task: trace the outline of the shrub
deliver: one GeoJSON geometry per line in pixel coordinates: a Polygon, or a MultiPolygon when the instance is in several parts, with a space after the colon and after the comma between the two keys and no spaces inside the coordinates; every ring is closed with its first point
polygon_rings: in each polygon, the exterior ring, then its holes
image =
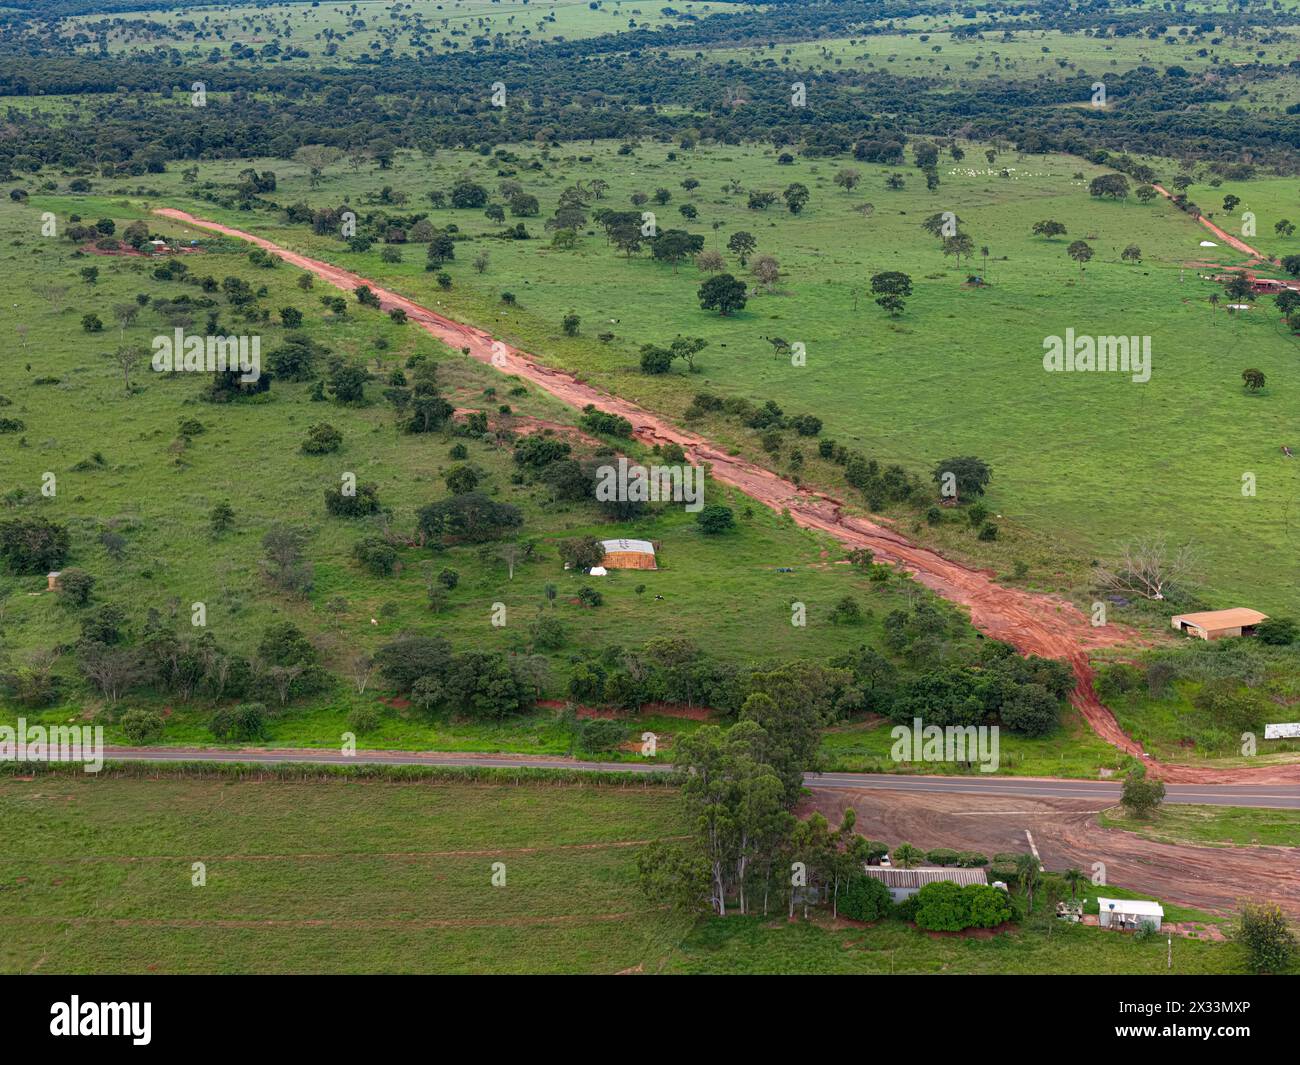
{"type": "Polygon", "coordinates": [[[161,739],[164,729],[164,719],[156,712],[144,710],[132,710],[125,713],[120,721],[126,738],[132,745],[139,746],[151,744],[161,739]]]}
{"type": "Polygon", "coordinates": [[[385,680],[399,693],[409,692],[416,681],[427,676],[439,676],[446,670],[451,658],[450,644],[444,638],[409,635],[404,635],[381,647],[374,653],[374,660],[385,680]]]}
{"type": "Polygon", "coordinates": [[[953,849],[943,848],[938,848],[926,852],[925,857],[926,861],[933,865],[946,867],[959,865],[959,853],[953,849]]]}
{"type": "Polygon", "coordinates": [[[302,444],[302,449],[304,453],[316,455],[330,453],[338,451],[342,443],[343,437],[340,431],[328,423],[318,423],[309,428],[307,437],[302,444]]]}
{"type": "Polygon", "coordinates": [[[347,720],[349,729],[355,733],[360,734],[371,732],[378,728],[381,719],[379,711],[373,705],[353,708],[349,714],[347,720]]]}
{"type": "Polygon", "coordinates": [[[970,927],[996,927],[1012,917],[1011,900],[1003,890],[986,885],[959,885],[945,880],[924,885],[916,894],[915,921],[918,927],[932,931],[960,931],[970,927]]]}
{"type": "Polygon", "coordinates": [[[380,536],[368,536],[357,542],[353,548],[353,557],[370,573],[377,576],[390,576],[396,571],[398,564],[398,554],[395,548],[380,536]]]}
{"type": "Polygon", "coordinates": [[[576,723],[574,731],[575,746],[584,753],[592,753],[616,750],[627,736],[627,726],[623,722],[610,719],[593,719],[576,723]]]}
{"type": "Polygon", "coordinates": [[[1258,624],[1255,628],[1255,634],[1260,641],[1266,644],[1283,646],[1295,643],[1300,636],[1300,626],[1294,619],[1282,617],[1268,619],[1258,624]]]}
{"type": "Polygon", "coordinates": [[[856,624],[861,622],[863,617],[861,608],[857,601],[850,595],[846,595],[838,601],[831,614],[831,624],[856,624]]]}
{"type": "Polygon", "coordinates": [[[723,533],[735,527],[734,515],[730,508],[720,504],[712,504],[703,508],[696,516],[696,521],[702,532],[708,535],[715,535],[723,533]]]}
{"type": "Polygon", "coordinates": [[[841,891],[838,903],[838,911],[840,915],[852,920],[867,921],[874,921],[886,915],[891,907],[891,897],[888,889],[883,882],[862,872],[854,872],[848,878],[841,891]]]}
{"type": "Polygon", "coordinates": [[[265,738],[266,732],[266,709],[263,703],[242,703],[232,708],[221,708],[210,718],[209,727],[214,737],[221,740],[248,741],[265,738]]]}
{"type": "Polygon", "coordinates": [[[589,586],[583,586],[578,593],[579,601],[584,605],[590,607],[600,607],[603,603],[603,596],[597,591],[589,586]]]}
{"type": "Polygon", "coordinates": [[[13,574],[43,574],[61,567],[70,550],[70,538],[67,528],[39,516],[14,518],[0,523],[0,557],[13,574]]]}
{"type": "Polygon", "coordinates": [[[1098,672],[1095,687],[1098,696],[1105,702],[1136,691],[1143,686],[1143,673],[1136,667],[1127,663],[1115,663],[1103,666],[1098,672]]]}
{"type": "Polygon", "coordinates": [[[70,568],[62,571],[58,580],[58,590],[61,597],[66,603],[76,607],[83,607],[89,602],[96,579],[90,574],[78,568],[70,568]]]}
{"type": "Polygon", "coordinates": [[[536,651],[545,652],[555,651],[562,647],[566,641],[567,635],[562,623],[550,614],[540,612],[530,625],[530,631],[533,647],[536,651]]]}
{"type": "Polygon", "coordinates": [[[350,517],[360,517],[376,513],[381,509],[377,494],[377,486],[373,484],[358,484],[353,494],[346,494],[341,487],[325,490],[324,494],[327,513],[333,516],[350,517]]]}
{"type": "Polygon", "coordinates": [[[1243,901],[1239,923],[1234,938],[1245,947],[1251,969],[1257,973],[1277,973],[1287,970],[1296,947],[1296,940],[1289,928],[1287,918],[1276,903],[1243,901]]]}

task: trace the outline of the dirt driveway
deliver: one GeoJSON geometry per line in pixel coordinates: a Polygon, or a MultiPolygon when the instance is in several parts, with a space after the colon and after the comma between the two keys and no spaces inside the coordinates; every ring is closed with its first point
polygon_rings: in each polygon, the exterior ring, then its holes
{"type": "Polygon", "coordinates": [[[1235,912],[1237,900],[1245,895],[1264,896],[1276,902],[1294,918],[1300,919],[1300,848],[1264,847],[1201,847],[1152,842],[1123,830],[1101,828],[1095,816],[1108,802],[1085,799],[1046,799],[867,790],[816,789],[797,811],[802,818],[816,809],[837,825],[847,807],[857,813],[856,830],[864,836],[892,844],[907,841],[924,850],[942,847],[986,853],[1029,850],[1026,831],[1030,832],[1045,867],[1054,872],[1074,866],[1090,875],[1094,862],[1104,862],[1107,882],[1147,894],[1162,901],[1222,914],[1235,912]]]}

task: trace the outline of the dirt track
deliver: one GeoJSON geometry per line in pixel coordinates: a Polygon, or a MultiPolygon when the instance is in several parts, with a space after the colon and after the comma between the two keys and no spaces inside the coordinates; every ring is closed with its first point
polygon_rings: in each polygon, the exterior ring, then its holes
{"type": "Polygon", "coordinates": [[[1242,895],[1264,895],[1300,919],[1300,849],[1277,847],[1204,847],[1151,842],[1124,830],[1101,828],[1095,814],[1110,804],[1103,800],[979,796],[873,790],[815,789],[797,812],[802,816],[818,809],[836,826],[847,807],[857,811],[856,831],[865,837],[894,843],[908,841],[924,850],[942,847],[986,853],[1029,850],[1026,831],[1030,831],[1045,867],[1053,872],[1076,866],[1090,876],[1094,862],[1104,862],[1106,881],[1169,902],[1216,913],[1231,913],[1242,895]]]}
{"type": "MultiPolygon", "coordinates": [[[[1269,257],[1263,253],[1249,245],[1239,238],[1232,235],[1202,216],[1198,216],[1195,220],[1225,243],[1237,250],[1250,257],[1252,261],[1245,265],[1250,266],[1261,261],[1269,261],[1269,257]]],[[[1160,195],[1172,201],[1173,197],[1165,188],[1158,184],[1152,185],[1160,195]]]]}
{"type": "MultiPolygon", "coordinates": [[[[1132,642],[1135,634],[1114,624],[1097,628],[1072,604],[1054,597],[998,586],[986,572],[972,570],[908,540],[893,530],[860,517],[842,515],[839,500],[798,487],[766,469],[725,453],[710,441],[671,425],[635,404],[587,385],[568,373],[544,366],[480,329],[455,322],[348,270],[285,249],[263,238],[170,208],[161,208],[155,214],[248,241],[348,292],[363,284],[370,286],[385,310],[400,306],[413,321],[444,343],[500,370],[530,381],[578,410],[590,403],[629,419],[638,439],[648,444],[678,442],[694,462],[709,463],[713,477],[742,491],[775,511],[787,510],[799,525],[825,532],[847,546],[869,548],[881,559],[901,563],[918,581],[942,597],[968,608],[974,626],[989,636],[1012,644],[1021,652],[1068,661],[1079,681],[1071,700],[1099,736],[1125,752],[1141,756],[1140,746],[1127,736],[1094,692],[1088,654],[1092,649],[1132,642]]],[[[1152,773],[1174,783],[1300,783],[1300,764],[1222,771],[1148,761],[1152,773]]]]}

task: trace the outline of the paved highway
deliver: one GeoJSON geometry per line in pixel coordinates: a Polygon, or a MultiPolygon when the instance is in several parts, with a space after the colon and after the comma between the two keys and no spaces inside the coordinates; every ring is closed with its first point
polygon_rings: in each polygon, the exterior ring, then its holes
{"type": "MultiPolygon", "coordinates": [[[[460,766],[503,768],[533,768],[644,773],[663,773],[668,766],[645,763],[613,763],[524,756],[388,751],[360,751],[348,756],[339,751],[318,749],[236,750],[205,748],[140,748],[106,747],[105,758],[112,761],[155,762],[203,761],[270,765],[285,764],[460,766]]],[[[936,793],[960,793],[1035,798],[1093,799],[1106,805],[1118,802],[1122,785],[1112,781],[1014,777],[993,775],[961,777],[841,773],[807,774],[804,781],[811,788],[893,790],[936,793]]],[[[1279,785],[1211,785],[1167,784],[1167,803],[1290,809],[1300,809],[1300,789],[1279,785]]]]}

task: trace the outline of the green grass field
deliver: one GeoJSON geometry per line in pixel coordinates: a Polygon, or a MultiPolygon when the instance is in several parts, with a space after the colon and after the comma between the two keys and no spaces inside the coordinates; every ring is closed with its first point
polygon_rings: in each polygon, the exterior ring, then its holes
{"type": "Polygon", "coordinates": [[[633,842],[680,831],[674,796],[657,790],[354,783],[341,786],[176,779],[89,781],[42,777],[0,782],[7,845],[0,861],[0,921],[5,928],[0,964],[4,972],[513,972],[616,972],[668,951],[683,930],[681,923],[645,906],[636,883],[633,842]],[[206,864],[206,886],[192,886],[194,861],[206,864]],[[505,863],[505,886],[493,887],[494,863],[505,863]]]}
{"type": "MultiPolygon", "coordinates": [[[[543,695],[562,698],[573,650],[640,646],[654,636],[708,636],[708,653],[744,664],[802,656],[821,659],[879,639],[882,617],[922,592],[902,577],[878,583],[841,564],[838,546],[715,484],[706,487],[706,500],[732,503],[739,528],[725,537],[704,537],[690,514],[671,506],[626,523],[601,522],[591,508],[552,501],[543,486],[513,483],[518,469],[506,448],[469,440],[469,460],[486,492],[522,507],[525,536],[539,542],[534,559],[517,567],[512,580],[493,547],[402,548],[400,573],[388,578],[370,575],[350,556],[353,543],[373,530],[371,523],[327,517],[321,497],[346,471],[376,485],[395,529],[412,528],[418,508],[444,495],[453,437],[398,434],[377,381],[361,408],[310,401],[310,385],[276,381],[268,402],[215,405],[199,402],[196,374],[162,378],[144,365],[135,371],[135,394],[126,395],[119,370],[102,355],[125,341],[144,345],[171,328],[148,309],[125,330],[113,323],[113,308],[143,291],[162,298],[194,288],[154,280],[140,258],[84,256],[31,234],[40,214],[5,204],[0,221],[13,238],[3,251],[8,328],[26,327],[0,373],[0,391],[25,429],[2,437],[9,507],[71,524],[74,564],[97,576],[95,600],[126,607],[136,630],[150,610],[183,626],[197,601],[207,607],[207,627],[225,644],[249,653],[269,623],[287,618],[315,636],[336,671],[356,649],[372,649],[405,630],[439,632],[458,648],[527,649],[529,624],[542,608],[561,620],[568,636],[543,695]],[[562,569],[554,541],[586,533],[656,539],[661,568],[651,573],[614,572],[600,583],[605,604],[592,610],[577,603],[577,590],[593,580],[562,569]],[[288,597],[269,589],[257,571],[261,536],[270,523],[287,518],[310,529],[315,586],[307,598],[288,597]],[[309,456],[299,450],[308,426],[326,420],[344,432],[343,448],[333,455],[309,456]],[[444,609],[430,612],[425,585],[445,567],[461,576],[444,609]],[[847,593],[857,598],[868,614],[859,625],[831,625],[830,610],[847,593]],[[216,539],[208,531],[208,513],[223,500],[237,513],[234,530],[216,539]],[[188,444],[176,434],[180,417],[198,418],[205,430],[188,444]],[[110,529],[128,541],[121,558],[110,556],[99,538],[110,529]],[[85,334],[77,323],[90,310],[108,323],[102,333],[85,334]],[[807,604],[808,626],[791,626],[792,600],[807,604]],[[100,268],[98,283],[87,286],[76,273],[86,263],[100,268]],[[39,495],[44,473],[55,475],[55,498],[39,495]],[[506,606],[506,625],[491,624],[496,602],[506,606]],[[558,590],[550,607],[543,590],[549,583],[558,590]]],[[[445,348],[417,329],[356,305],[341,322],[314,305],[323,286],[301,293],[296,269],[255,270],[235,242],[206,242],[206,251],[186,258],[196,272],[239,276],[269,288],[266,306],[298,306],[308,316],[304,330],[335,352],[356,357],[384,376],[414,353],[438,357],[445,395],[457,406],[494,411],[503,400],[518,414],[571,423],[573,412],[445,348]]],[[[498,727],[431,724],[416,714],[387,712],[371,745],[567,752],[567,741],[546,714],[498,727]]],[[[44,591],[44,577],[4,577],[1,621],[8,653],[75,642],[80,614],[44,591]]],[[[334,747],[352,706],[378,704],[374,686],[362,695],[346,685],[307,715],[292,710],[276,723],[275,737],[286,742],[334,747]]],[[[168,712],[171,743],[205,739],[207,709],[159,702],[168,712]]],[[[139,212],[114,199],[90,197],[75,206],[84,217],[115,216],[121,225],[139,212]]],[[[87,708],[80,698],[29,718],[60,720],[87,708]]],[[[262,353],[280,344],[284,329],[266,326],[262,353]]]]}
{"type": "MultiPolygon", "coordinates": [[[[789,411],[814,411],[825,420],[823,435],[922,472],[945,455],[975,453],[995,466],[989,498],[1005,536],[991,547],[944,525],[934,536],[941,548],[1008,572],[1015,558],[1028,561],[1030,583],[1092,598],[1088,565],[1136,537],[1162,534],[1198,545],[1198,585],[1211,605],[1248,604],[1270,612],[1295,609],[1294,584],[1270,576],[1293,571],[1297,472],[1281,453],[1300,403],[1293,385],[1296,349],[1267,300],[1235,318],[1207,302],[1221,287],[1199,277],[1196,262],[1238,263],[1232,249],[1199,247],[1207,232],[1166,203],[1101,203],[1087,196],[1086,181],[1103,170],[1073,158],[1000,155],[990,167],[974,144],[961,164],[944,163],[939,190],[926,193],[915,170],[855,164],[851,159],[800,160],[783,167],[769,149],[704,147],[667,160],[668,147],[645,144],[629,158],[603,143],[587,149],[592,161],[550,157],[540,173],[520,169],[518,178],[549,214],[564,186],[601,175],[611,186],[602,203],[626,210],[632,192],[668,188],[673,200],[656,210],[660,226],[683,225],[676,207],[690,201],[700,217],[685,227],[702,234],[743,274],[724,244],[735,230],[751,230],[784,271],[773,293],[756,292],[743,312],[725,319],[694,305],[699,272],[621,256],[597,232],[566,253],[547,242],[486,240],[496,226],[476,211],[432,211],[435,224],[455,223],[475,244],[458,245],[451,292],[439,292],[413,253],[398,267],[380,263],[377,248],[361,255],[265,214],[222,209],[193,197],[172,174],[150,180],[165,200],[353,268],[498,334],[611,390],[679,417],[700,388],[780,402],[789,411]],[[1141,385],[1120,374],[1049,374],[1041,367],[1045,336],[1078,333],[1151,336],[1153,378],[1141,385]],[[677,332],[708,338],[700,375],[650,378],[635,369],[640,344],[666,342],[677,332]],[[926,215],[949,208],[988,255],[957,266],[919,226],[926,215]],[[779,190],[794,180],[807,184],[813,199],[801,214],[747,210],[744,196],[723,190],[733,177],[747,189],[779,190]],[[909,272],[917,290],[903,317],[892,321],[871,302],[868,278],[887,268],[909,272]],[[807,366],[774,360],[765,337],[774,334],[806,344],[807,366]],[[1083,274],[1064,252],[1076,236],[1088,241],[1097,254],[1083,274]],[[1031,236],[1032,223],[1047,217],[1068,225],[1067,239],[1045,240],[1031,236]],[[1247,366],[1264,370],[1269,383],[1261,395],[1245,395],[1239,375],[1247,366]],[[863,172],[862,185],[847,195],[830,181],[847,164],[863,172]],[[572,310],[584,321],[578,338],[563,337],[559,320],[572,310]],[[491,263],[482,275],[468,267],[475,246],[488,249],[491,263]],[[908,179],[901,193],[882,187],[891,168],[908,179]],[[1142,248],[1140,265],[1119,261],[1129,242],[1142,248]],[[987,273],[983,289],[966,286],[967,273],[987,273]],[[1256,478],[1256,495],[1242,495],[1243,475],[1256,478]],[[1214,447],[1192,446],[1190,425],[1214,447]],[[692,194],[678,188],[687,176],[702,183],[692,194]],[[519,297],[514,309],[499,302],[507,288],[519,297]]],[[[409,210],[463,174],[495,187],[494,169],[471,153],[440,152],[433,160],[402,158],[391,171],[367,173],[340,165],[313,191],[299,166],[265,159],[280,178],[277,202],[336,203],[388,185],[411,196],[409,210]]],[[[752,435],[707,418],[700,428],[761,457],[752,435]]],[[[836,470],[812,456],[802,475],[846,490],[836,470]]],[[[227,183],[244,163],[204,166],[202,177],[227,183]]],[[[1286,207],[1281,196],[1258,212],[1262,234],[1286,207]]],[[[1268,245],[1278,255],[1300,250],[1297,236],[1268,245]]]]}
{"type": "MultiPolygon", "coordinates": [[[[635,26],[657,27],[674,22],[657,8],[630,0],[604,0],[599,10],[592,10],[586,0],[542,0],[536,3],[508,0],[413,0],[397,9],[382,0],[363,0],[354,4],[285,3],[269,9],[259,5],[224,5],[218,8],[176,11],[156,10],[70,17],[61,23],[62,36],[84,50],[147,54],[159,47],[174,47],[204,57],[215,47],[224,51],[236,42],[273,61],[293,49],[344,60],[391,55],[438,55],[471,47],[474,38],[500,38],[514,46],[557,39],[577,40],[601,34],[613,34],[635,26]]],[[[729,0],[701,3],[689,0],[676,9],[697,14],[729,6],[729,0]]]]}
{"type": "MultiPolygon", "coordinates": [[[[675,792],[659,789],[364,781],[294,782],[270,779],[196,778],[170,772],[156,777],[40,773],[32,779],[0,775],[0,819],[8,827],[0,867],[0,970],[9,973],[481,973],[743,972],[1164,973],[1165,943],[1036,921],[989,939],[931,938],[891,918],[869,928],[742,917],[693,922],[647,906],[636,885],[636,842],[683,833],[675,792]],[[504,863],[505,885],[493,887],[494,863],[504,863]],[[194,862],[204,862],[205,884],[196,887],[194,862]]],[[[1174,949],[1175,973],[1239,972],[1243,963],[1236,946],[1178,939],[1174,949]]]]}
{"type": "Polygon", "coordinates": [[[1300,812],[1291,810],[1274,810],[1185,805],[1163,805],[1149,818],[1135,818],[1120,807],[1103,811],[1099,818],[1102,826],[1129,830],[1151,840],[1191,845],[1300,847],[1300,812]]]}

